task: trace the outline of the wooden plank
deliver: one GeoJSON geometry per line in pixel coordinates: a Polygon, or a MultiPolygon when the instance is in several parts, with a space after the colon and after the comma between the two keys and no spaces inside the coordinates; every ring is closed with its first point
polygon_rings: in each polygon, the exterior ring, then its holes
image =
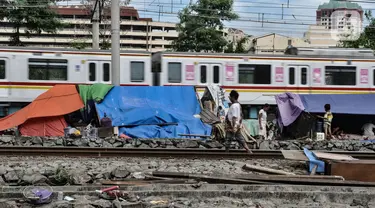
{"type": "Polygon", "coordinates": [[[368,162],[360,162],[356,163],[356,161],[330,161],[327,165],[327,173],[331,175],[339,175],[343,176],[346,180],[352,180],[366,182],[375,182],[375,162],[372,163],[368,162]]]}
{"type": "Polygon", "coordinates": [[[368,182],[340,180],[332,179],[333,180],[314,178],[314,175],[310,178],[303,177],[299,178],[295,176],[286,176],[264,175],[251,175],[249,174],[244,176],[232,175],[214,175],[216,176],[209,175],[191,174],[187,173],[169,172],[153,172],[153,175],[159,177],[185,178],[195,179],[198,181],[205,181],[210,183],[219,184],[283,184],[306,185],[329,186],[344,186],[367,187],[375,187],[375,183],[368,182]]]}
{"type": "Polygon", "coordinates": [[[246,170],[254,171],[264,173],[279,175],[295,175],[294,173],[286,172],[287,171],[276,170],[268,168],[257,166],[246,164],[242,167],[242,168],[246,170]]]}
{"type": "Polygon", "coordinates": [[[339,154],[325,153],[321,152],[313,151],[314,156],[320,159],[329,160],[358,160],[358,159],[351,157],[353,156],[339,154]]]}
{"type": "Polygon", "coordinates": [[[166,177],[177,178],[194,179],[198,181],[203,181],[214,184],[270,184],[267,182],[260,181],[244,180],[231,177],[219,176],[213,176],[209,175],[195,174],[184,173],[174,172],[160,172],[156,171],[152,173],[152,175],[158,177],[166,177]]]}
{"type": "Polygon", "coordinates": [[[301,161],[309,161],[307,157],[306,156],[303,151],[295,150],[281,150],[282,153],[285,159],[301,161]]]}

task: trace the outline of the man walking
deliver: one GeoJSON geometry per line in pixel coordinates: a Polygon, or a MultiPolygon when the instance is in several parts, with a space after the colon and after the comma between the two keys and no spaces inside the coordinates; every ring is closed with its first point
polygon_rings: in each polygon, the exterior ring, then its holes
{"type": "Polygon", "coordinates": [[[232,104],[230,107],[226,117],[226,151],[229,151],[229,149],[232,139],[234,138],[246,149],[248,153],[252,153],[247,144],[244,138],[241,133],[242,121],[242,113],[241,106],[238,101],[239,95],[237,91],[233,90],[232,90],[230,94],[229,98],[232,104]]]}

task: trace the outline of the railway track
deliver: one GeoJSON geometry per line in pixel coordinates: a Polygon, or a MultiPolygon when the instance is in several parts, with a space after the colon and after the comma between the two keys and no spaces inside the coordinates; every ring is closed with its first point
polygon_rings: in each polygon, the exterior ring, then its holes
{"type": "MultiPolygon", "coordinates": [[[[282,152],[279,150],[253,150],[253,154],[249,155],[243,150],[231,150],[227,153],[225,150],[211,149],[166,149],[158,148],[152,149],[130,148],[101,148],[79,147],[35,147],[13,146],[0,146],[0,155],[5,156],[56,156],[79,157],[155,157],[178,158],[246,158],[269,159],[284,159],[282,152]]],[[[375,160],[375,152],[366,152],[344,151],[321,151],[323,152],[339,154],[345,154],[360,159],[375,160]]]]}

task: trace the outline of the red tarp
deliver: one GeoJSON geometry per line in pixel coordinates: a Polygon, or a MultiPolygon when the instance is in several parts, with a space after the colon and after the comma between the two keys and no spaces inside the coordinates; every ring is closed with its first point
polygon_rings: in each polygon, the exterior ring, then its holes
{"type": "Polygon", "coordinates": [[[55,117],[34,118],[28,120],[23,124],[19,127],[19,129],[22,135],[29,136],[64,136],[64,129],[68,126],[64,118],[64,116],[57,116],[55,117]]]}
{"type": "MultiPolygon", "coordinates": [[[[36,118],[53,117],[65,115],[85,107],[80,96],[76,89],[75,85],[57,85],[52,88],[39,96],[30,104],[24,108],[4,118],[0,119],[0,131],[8,129],[25,123],[29,119],[36,118]]],[[[61,122],[59,127],[55,126],[61,130],[61,122]]],[[[51,124],[56,123],[54,120],[51,124]]]]}

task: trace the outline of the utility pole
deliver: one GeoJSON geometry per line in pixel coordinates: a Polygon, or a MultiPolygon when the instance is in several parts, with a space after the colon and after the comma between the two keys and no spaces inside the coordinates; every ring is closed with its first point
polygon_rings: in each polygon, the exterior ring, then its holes
{"type": "Polygon", "coordinates": [[[92,44],[92,48],[95,49],[99,50],[99,31],[100,17],[99,10],[100,5],[99,0],[96,0],[94,5],[92,19],[92,40],[93,38],[92,44]]]}
{"type": "Polygon", "coordinates": [[[264,13],[262,13],[262,26],[263,28],[264,20],[264,13]]]}
{"type": "Polygon", "coordinates": [[[111,67],[112,83],[115,87],[120,85],[120,9],[119,0],[112,0],[111,9],[111,61],[111,67]]]}
{"type": "Polygon", "coordinates": [[[284,4],[282,4],[282,18],[283,20],[284,10],[284,4]]]}

